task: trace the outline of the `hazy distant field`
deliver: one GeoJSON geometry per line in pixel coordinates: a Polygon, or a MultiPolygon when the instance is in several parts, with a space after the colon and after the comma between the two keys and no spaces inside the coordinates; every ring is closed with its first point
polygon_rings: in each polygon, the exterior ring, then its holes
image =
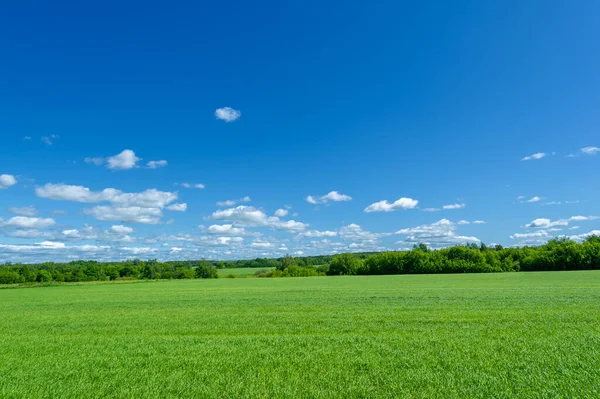
{"type": "Polygon", "coordinates": [[[418,275],[252,279],[183,280],[10,289],[0,290],[0,397],[267,397],[506,398],[600,398],[600,271],[579,272],[517,273],[462,275],[418,275]]]}
{"type": "Polygon", "coordinates": [[[273,268],[224,268],[224,269],[218,269],[219,277],[226,277],[230,275],[237,277],[250,277],[254,275],[258,271],[267,271],[275,269],[273,268]]]}

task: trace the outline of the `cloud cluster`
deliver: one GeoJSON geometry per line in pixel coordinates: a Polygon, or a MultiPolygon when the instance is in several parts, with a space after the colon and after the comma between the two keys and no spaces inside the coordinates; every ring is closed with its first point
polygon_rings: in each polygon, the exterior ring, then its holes
{"type": "Polygon", "coordinates": [[[245,196],[245,197],[239,199],[231,200],[220,201],[216,203],[217,206],[222,207],[231,207],[237,204],[238,203],[244,203],[251,202],[251,198],[249,196],[245,196]]]}
{"type": "Polygon", "coordinates": [[[162,216],[162,209],[166,207],[170,210],[183,211],[187,208],[187,204],[173,204],[170,209],[168,205],[172,203],[178,198],[177,193],[161,191],[154,189],[149,189],[139,193],[126,193],[113,188],[108,188],[101,191],[92,191],[87,187],[71,185],[46,183],[46,185],[36,188],[37,197],[85,203],[92,203],[109,202],[111,206],[99,206],[83,211],[98,220],[111,221],[118,221],[135,223],[156,224],[160,223],[162,216]]]}
{"type": "Polygon", "coordinates": [[[241,205],[237,207],[216,211],[206,219],[215,220],[220,220],[232,222],[240,226],[247,227],[268,227],[274,230],[278,230],[290,232],[297,232],[304,231],[308,226],[308,224],[303,223],[292,220],[286,221],[282,221],[278,216],[268,216],[262,211],[253,207],[241,205]]]}
{"type": "MultiPolygon", "coordinates": [[[[125,149],[120,153],[106,158],[100,157],[85,157],[84,162],[98,166],[104,165],[105,164],[108,169],[117,170],[126,170],[139,167],[138,163],[143,159],[137,156],[133,150],[125,149]]],[[[150,161],[146,163],[146,167],[150,169],[155,169],[167,166],[168,162],[165,160],[157,160],[155,161],[150,161]]]]}
{"type": "Polygon", "coordinates": [[[406,236],[404,240],[397,243],[405,246],[410,245],[423,243],[434,248],[438,248],[469,243],[477,243],[481,241],[475,236],[464,236],[456,234],[457,224],[447,219],[442,219],[434,223],[426,225],[421,225],[416,227],[401,229],[395,232],[395,234],[406,236]]]}

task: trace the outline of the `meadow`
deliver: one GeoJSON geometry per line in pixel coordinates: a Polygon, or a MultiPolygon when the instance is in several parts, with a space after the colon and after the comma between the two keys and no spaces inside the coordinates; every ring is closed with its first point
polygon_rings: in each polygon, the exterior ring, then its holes
{"type": "Polygon", "coordinates": [[[599,398],[600,390],[600,271],[317,277],[312,278],[172,280],[68,285],[0,290],[0,397],[22,398],[57,397],[130,397],[163,398],[173,397],[300,398],[599,398]]]}

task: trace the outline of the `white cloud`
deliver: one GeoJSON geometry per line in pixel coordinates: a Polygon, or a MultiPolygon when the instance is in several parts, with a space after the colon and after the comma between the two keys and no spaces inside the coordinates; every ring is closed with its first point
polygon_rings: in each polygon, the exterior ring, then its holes
{"type": "Polygon", "coordinates": [[[275,212],[275,216],[280,217],[284,217],[288,215],[289,211],[285,209],[277,209],[275,212]]]}
{"type": "Polygon", "coordinates": [[[578,216],[573,216],[567,219],[561,219],[554,221],[547,218],[540,218],[536,219],[529,223],[524,226],[530,228],[542,228],[547,229],[553,227],[561,227],[566,226],[572,221],[587,221],[596,220],[600,218],[596,216],[586,216],[576,215],[578,216]]]}
{"type": "Polygon", "coordinates": [[[508,236],[512,239],[520,239],[541,238],[546,238],[550,237],[546,230],[538,230],[540,231],[529,233],[516,233],[512,235],[508,236]]]}
{"type": "Polygon", "coordinates": [[[1,175],[0,176],[0,189],[6,189],[16,184],[17,182],[16,178],[12,175],[7,174],[3,174],[1,175]]]}
{"type": "Polygon", "coordinates": [[[336,191],[332,191],[327,194],[319,197],[317,197],[310,195],[305,198],[308,203],[315,204],[326,204],[330,201],[336,202],[351,201],[352,197],[348,195],[342,194],[336,191]]]}
{"type": "Polygon", "coordinates": [[[456,204],[443,205],[442,209],[447,210],[461,209],[465,207],[466,205],[463,203],[454,203],[456,204]]]}
{"type": "Polygon", "coordinates": [[[547,206],[556,205],[561,205],[561,201],[549,201],[551,202],[546,202],[541,205],[547,206]]]}
{"type": "Polygon", "coordinates": [[[41,218],[20,216],[16,216],[11,218],[4,222],[0,221],[0,226],[5,227],[17,228],[34,229],[46,228],[54,225],[57,223],[51,218],[41,218]]]}
{"type": "Polygon", "coordinates": [[[253,207],[241,205],[235,208],[231,208],[214,212],[208,219],[229,221],[234,222],[242,226],[255,227],[265,226],[277,230],[281,230],[291,232],[296,232],[305,230],[308,225],[304,223],[293,221],[295,220],[286,221],[282,221],[276,216],[269,217],[263,212],[253,207]]]}
{"type": "MultiPolygon", "coordinates": [[[[192,184],[185,182],[184,183],[180,183],[181,186],[185,188],[191,188],[204,189],[205,187],[205,185],[203,184],[197,183],[199,184],[192,184]]],[[[177,185],[178,183],[174,184],[177,185]]]]}
{"type": "Polygon", "coordinates": [[[86,157],[85,159],[84,157],[84,162],[87,163],[93,164],[97,166],[101,166],[105,161],[105,159],[101,157],[86,157]]]}
{"type": "Polygon", "coordinates": [[[166,207],[168,208],[165,208],[172,211],[178,211],[183,212],[187,210],[187,204],[185,203],[177,203],[166,207]]]}
{"type": "Polygon", "coordinates": [[[139,255],[152,254],[158,251],[157,250],[156,248],[142,247],[122,247],[121,250],[124,251],[128,252],[134,255],[139,255]]]}
{"type": "Polygon", "coordinates": [[[231,122],[236,120],[241,116],[241,112],[230,107],[222,107],[224,108],[220,108],[216,109],[215,114],[216,118],[222,120],[226,122],[231,122]]]}
{"type": "Polygon", "coordinates": [[[49,183],[41,187],[36,187],[36,193],[38,197],[56,200],[62,200],[86,203],[109,202],[115,205],[124,207],[135,206],[153,208],[162,208],[177,199],[177,193],[160,191],[155,189],[149,189],[139,193],[125,193],[119,190],[112,188],[108,188],[98,192],[93,192],[88,187],[49,183]]]}
{"type": "Polygon", "coordinates": [[[326,231],[311,230],[307,231],[302,234],[305,237],[334,237],[338,235],[338,233],[334,231],[324,230],[326,231]]]}
{"type": "Polygon", "coordinates": [[[256,248],[267,249],[265,248],[270,248],[274,245],[272,243],[265,241],[256,240],[250,244],[251,247],[256,248]]]}
{"type": "Polygon", "coordinates": [[[164,167],[168,165],[168,162],[165,160],[159,160],[157,161],[150,161],[147,163],[147,167],[151,169],[155,169],[160,167],[164,167]]]}
{"type": "Polygon", "coordinates": [[[112,225],[110,229],[111,232],[119,234],[129,234],[133,233],[134,229],[130,227],[121,225],[112,225]]]}
{"type": "Polygon", "coordinates": [[[141,158],[138,158],[132,150],[127,149],[116,155],[107,158],[107,166],[109,169],[120,170],[124,170],[133,168],[137,166],[137,162],[141,160],[141,158]]]}
{"type": "Polygon", "coordinates": [[[208,227],[207,231],[211,234],[215,234],[236,235],[241,235],[245,233],[245,229],[243,228],[237,228],[232,226],[234,225],[230,224],[225,224],[223,225],[212,225],[208,227]]]}
{"type": "Polygon", "coordinates": [[[542,200],[542,198],[538,196],[535,196],[531,198],[526,201],[526,202],[530,203],[534,203],[538,202],[542,200]]]}
{"type": "Polygon", "coordinates": [[[418,205],[419,201],[409,198],[402,197],[394,202],[390,203],[386,200],[379,201],[370,205],[364,209],[364,212],[389,212],[399,210],[413,209],[418,205]]]}
{"type": "Polygon", "coordinates": [[[161,209],[157,208],[146,208],[137,206],[125,207],[103,206],[97,206],[90,209],[85,209],[84,212],[98,220],[107,221],[116,221],[147,224],[159,224],[163,215],[161,209]]]}
{"type": "Polygon", "coordinates": [[[581,148],[581,153],[588,155],[594,155],[599,152],[600,152],[600,148],[591,146],[587,147],[581,148]]]}
{"type": "Polygon", "coordinates": [[[470,224],[470,222],[466,220],[461,220],[456,223],[459,225],[466,225],[470,224]]]}
{"type": "Polygon", "coordinates": [[[521,161],[538,160],[543,158],[547,156],[547,154],[545,153],[536,153],[525,157],[521,159],[521,161]]]}
{"type": "Polygon", "coordinates": [[[592,231],[578,235],[574,235],[569,237],[569,239],[576,241],[583,241],[588,238],[592,236],[600,236],[600,230],[592,230],[592,231]]]}
{"type": "Polygon", "coordinates": [[[50,136],[45,136],[41,137],[41,141],[43,142],[49,146],[53,144],[54,140],[59,139],[57,138],[61,137],[55,134],[51,134],[50,136]]]}
{"type": "Polygon", "coordinates": [[[33,206],[28,206],[24,207],[11,207],[7,209],[12,213],[23,216],[31,216],[29,217],[35,216],[38,212],[38,210],[33,206]]]}
{"type": "Polygon", "coordinates": [[[424,208],[423,211],[428,212],[436,212],[442,210],[439,208],[424,208]]]}
{"type": "Polygon", "coordinates": [[[481,220],[477,220],[473,221],[473,224],[485,224],[485,221],[481,220]]]}
{"type": "Polygon", "coordinates": [[[405,241],[399,241],[398,244],[406,245],[423,243],[432,247],[437,248],[468,243],[476,243],[481,241],[477,237],[457,235],[455,232],[457,228],[456,224],[447,219],[442,219],[437,222],[427,225],[423,225],[415,227],[398,230],[395,234],[406,235],[405,241]]]}
{"type": "Polygon", "coordinates": [[[231,207],[237,204],[238,203],[244,203],[251,202],[251,198],[249,196],[245,196],[245,197],[239,199],[231,200],[220,201],[216,203],[217,206],[222,207],[231,207]]]}

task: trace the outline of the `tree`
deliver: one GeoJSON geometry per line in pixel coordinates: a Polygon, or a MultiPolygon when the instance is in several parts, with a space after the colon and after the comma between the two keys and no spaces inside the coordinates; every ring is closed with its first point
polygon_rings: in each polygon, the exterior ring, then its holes
{"type": "Polygon", "coordinates": [[[356,275],[362,269],[363,265],[363,261],[350,253],[346,253],[335,256],[332,261],[328,273],[330,275],[356,275]]]}

